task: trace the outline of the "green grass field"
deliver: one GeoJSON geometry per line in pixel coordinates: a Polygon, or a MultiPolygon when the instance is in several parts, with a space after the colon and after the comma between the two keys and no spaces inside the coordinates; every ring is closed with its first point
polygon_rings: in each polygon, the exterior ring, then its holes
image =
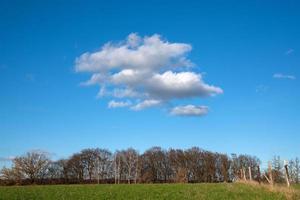
{"type": "MultiPolygon", "coordinates": [[[[62,185],[40,186],[22,186],[0,187],[0,200],[7,200],[13,199],[24,200],[83,200],[106,199],[159,199],[176,199],[180,200],[184,199],[197,200],[195,199],[228,200],[240,199],[243,200],[259,199],[268,200],[287,199],[283,193],[277,192],[272,192],[266,189],[260,187],[243,184],[141,184],[135,185],[62,185]]],[[[295,195],[290,199],[298,199],[295,195]]],[[[297,191],[300,188],[299,185],[297,191]]]]}

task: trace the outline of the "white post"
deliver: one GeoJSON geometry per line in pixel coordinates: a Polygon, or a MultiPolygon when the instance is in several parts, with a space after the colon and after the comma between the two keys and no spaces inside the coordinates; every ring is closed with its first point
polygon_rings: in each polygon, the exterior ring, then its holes
{"type": "Polygon", "coordinates": [[[290,187],[289,177],[288,166],[288,161],[284,160],[285,173],[286,183],[287,183],[287,187],[290,187]]]}
{"type": "Polygon", "coordinates": [[[114,164],[115,178],[115,184],[117,184],[117,159],[116,161],[117,157],[115,153],[114,164]]]}
{"type": "Polygon", "coordinates": [[[243,170],[243,178],[245,182],[246,180],[246,175],[244,167],[242,170],[243,170]]]}
{"type": "Polygon", "coordinates": [[[252,180],[252,178],[251,167],[248,167],[249,174],[249,178],[251,182],[252,180]]]}
{"type": "Polygon", "coordinates": [[[269,176],[270,183],[273,187],[273,183],[272,170],[272,166],[271,162],[268,162],[268,166],[269,176]]]}
{"type": "Polygon", "coordinates": [[[98,156],[97,163],[97,183],[99,184],[100,183],[99,170],[100,160],[99,162],[99,158],[98,156]]]}

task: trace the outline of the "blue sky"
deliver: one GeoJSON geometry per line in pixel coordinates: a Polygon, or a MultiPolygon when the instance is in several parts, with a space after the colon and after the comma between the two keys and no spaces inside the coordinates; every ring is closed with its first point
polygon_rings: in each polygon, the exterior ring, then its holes
{"type": "MultiPolygon", "coordinates": [[[[0,155],[3,166],[4,158],[19,155],[29,150],[41,149],[52,153],[54,158],[62,158],[88,147],[100,147],[112,150],[133,147],[141,151],[153,146],[184,148],[195,146],[214,151],[229,153],[244,153],[256,155],[264,161],[271,159],[273,155],[278,154],[285,158],[300,156],[299,140],[300,120],[299,114],[300,106],[299,80],[300,76],[300,3],[296,1],[202,1],[128,1],[124,2],[112,1],[64,1],[0,1],[0,134],[1,138],[0,155]],[[109,95],[98,99],[99,85],[85,86],[80,85],[96,73],[86,70],[76,71],[76,61],[85,53],[101,52],[101,47],[112,40],[113,48],[118,48],[125,44],[130,33],[135,33],[141,40],[159,34],[163,44],[179,44],[190,45],[192,49],[175,58],[186,58],[195,65],[174,74],[188,71],[201,76],[204,83],[218,87],[223,91],[205,98],[201,97],[202,90],[192,98],[172,98],[164,101],[158,106],[137,111],[128,107],[116,108],[108,108],[108,103],[113,99],[109,95]],[[208,113],[198,116],[179,116],[171,114],[170,105],[175,106],[193,105],[209,107],[208,113]]],[[[143,100],[136,98],[129,101],[135,104],[143,100]]],[[[116,69],[112,69],[109,73],[117,73],[116,69]]]]}

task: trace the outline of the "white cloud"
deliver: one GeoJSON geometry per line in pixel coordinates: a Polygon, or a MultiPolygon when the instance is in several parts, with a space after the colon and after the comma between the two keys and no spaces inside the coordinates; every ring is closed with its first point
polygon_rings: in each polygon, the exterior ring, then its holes
{"type": "Polygon", "coordinates": [[[154,70],[158,70],[163,67],[177,65],[180,63],[188,64],[185,54],[191,50],[191,45],[183,43],[171,43],[162,40],[160,36],[156,34],[152,36],[148,37],[141,38],[136,34],[130,34],[125,43],[121,45],[117,44],[108,43],[103,46],[101,50],[93,53],[85,53],[76,59],[76,71],[82,72],[86,71],[91,72],[101,72],[106,71],[112,69],[124,69],[128,68],[133,69],[154,70]],[[140,40],[142,42],[136,42],[140,40]]]}
{"type": "Polygon", "coordinates": [[[127,107],[131,105],[131,102],[129,101],[123,102],[125,101],[117,101],[111,100],[108,104],[108,108],[116,108],[123,107],[127,107]]]}
{"type": "Polygon", "coordinates": [[[88,86],[96,84],[100,84],[105,82],[107,77],[106,75],[99,73],[95,73],[97,74],[93,74],[91,78],[88,81],[84,82],[81,83],[82,86],[88,86]]]}
{"type": "Polygon", "coordinates": [[[123,85],[121,84],[128,85],[134,85],[138,84],[143,81],[145,76],[147,76],[146,74],[138,70],[126,69],[125,69],[121,71],[112,75],[111,78],[111,82],[114,84],[119,85],[117,84],[123,85]]]}
{"type": "MultiPolygon", "coordinates": [[[[86,86],[93,85],[100,85],[101,89],[98,94],[98,97],[108,96],[112,98],[129,99],[133,102],[139,102],[131,105],[131,110],[140,110],[151,107],[166,104],[177,99],[200,98],[214,96],[223,93],[223,90],[219,87],[208,84],[204,82],[203,77],[200,73],[193,72],[191,66],[196,66],[187,58],[187,54],[192,48],[190,44],[182,43],[172,43],[162,39],[159,35],[155,34],[151,36],[140,37],[137,33],[133,33],[128,36],[126,40],[115,44],[110,42],[105,44],[99,51],[85,53],[76,59],[75,64],[75,70],[78,72],[88,72],[92,74],[91,79],[81,84],[86,86]]],[[[113,100],[111,105],[107,107],[125,107],[125,104],[116,104],[117,102],[113,100]]]]}
{"type": "Polygon", "coordinates": [[[144,100],[143,102],[139,103],[132,107],[130,108],[133,110],[134,110],[138,111],[146,108],[153,107],[161,105],[162,102],[160,100],[150,99],[148,100],[144,100]]]}
{"type": "Polygon", "coordinates": [[[166,99],[179,98],[200,97],[211,96],[223,93],[222,89],[218,87],[208,85],[203,82],[201,74],[197,74],[193,72],[187,72],[173,73],[172,71],[168,71],[162,74],[155,74],[149,81],[148,85],[150,93],[155,96],[161,98],[168,98],[166,99]]]}
{"type": "Polygon", "coordinates": [[[97,97],[100,98],[105,96],[110,92],[107,92],[105,85],[102,85],[100,88],[99,93],[98,91],[97,97]]]}
{"type": "Polygon", "coordinates": [[[138,35],[137,33],[133,33],[129,34],[129,35],[127,39],[127,42],[128,46],[132,47],[133,48],[137,47],[141,43],[141,39],[138,35]]]}
{"type": "Polygon", "coordinates": [[[142,94],[138,93],[139,92],[132,90],[134,89],[127,88],[123,89],[117,88],[113,90],[113,92],[112,96],[118,98],[127,98],[125,97],[131,98],[142,97],[142,94]]]}
{"type": "Polygon", "coordinates": [[[292,80],[296,79],[296,77],[292,75],[287,75],[279,73],[277,73],[273,75],[273,78],[282,79],[288,79],[292,80]]]}
{"type": "Polygon", "coordinates": [[[187,105],[185,106],[178,106],[173,108],[170,113],[173,115],[182,116],[202,116],[207,114],[208,112],[208,107],[204,106],[187,105]]]}

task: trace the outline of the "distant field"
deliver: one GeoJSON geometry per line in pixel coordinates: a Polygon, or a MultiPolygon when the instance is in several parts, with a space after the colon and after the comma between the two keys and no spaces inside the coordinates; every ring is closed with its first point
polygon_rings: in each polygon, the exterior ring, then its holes
{"type": "MultiPolygon", "coordinates": [[[[141,184],[135,185],[63,185],[41,186],[24,186],[0,187],[0,200],[9,200],[13,199],[24,200],[82,200],[109,199],[156,199],[160,200],[165,199],[176,199],[180,200],[185,199],[194,200],[198,199],[203,200],[209,199],[214,200],[255,200],[259,199],[266,200],[272,200],[287,199],[283,193],[274,192],[255,186],[251,186],[243,184],[148,184],[141,184]]],[[[290,199],[299,199],[295,196],[290,199]]],[[[297,190],[300,190],[300,186],[297,186],[297,190]]]]}

